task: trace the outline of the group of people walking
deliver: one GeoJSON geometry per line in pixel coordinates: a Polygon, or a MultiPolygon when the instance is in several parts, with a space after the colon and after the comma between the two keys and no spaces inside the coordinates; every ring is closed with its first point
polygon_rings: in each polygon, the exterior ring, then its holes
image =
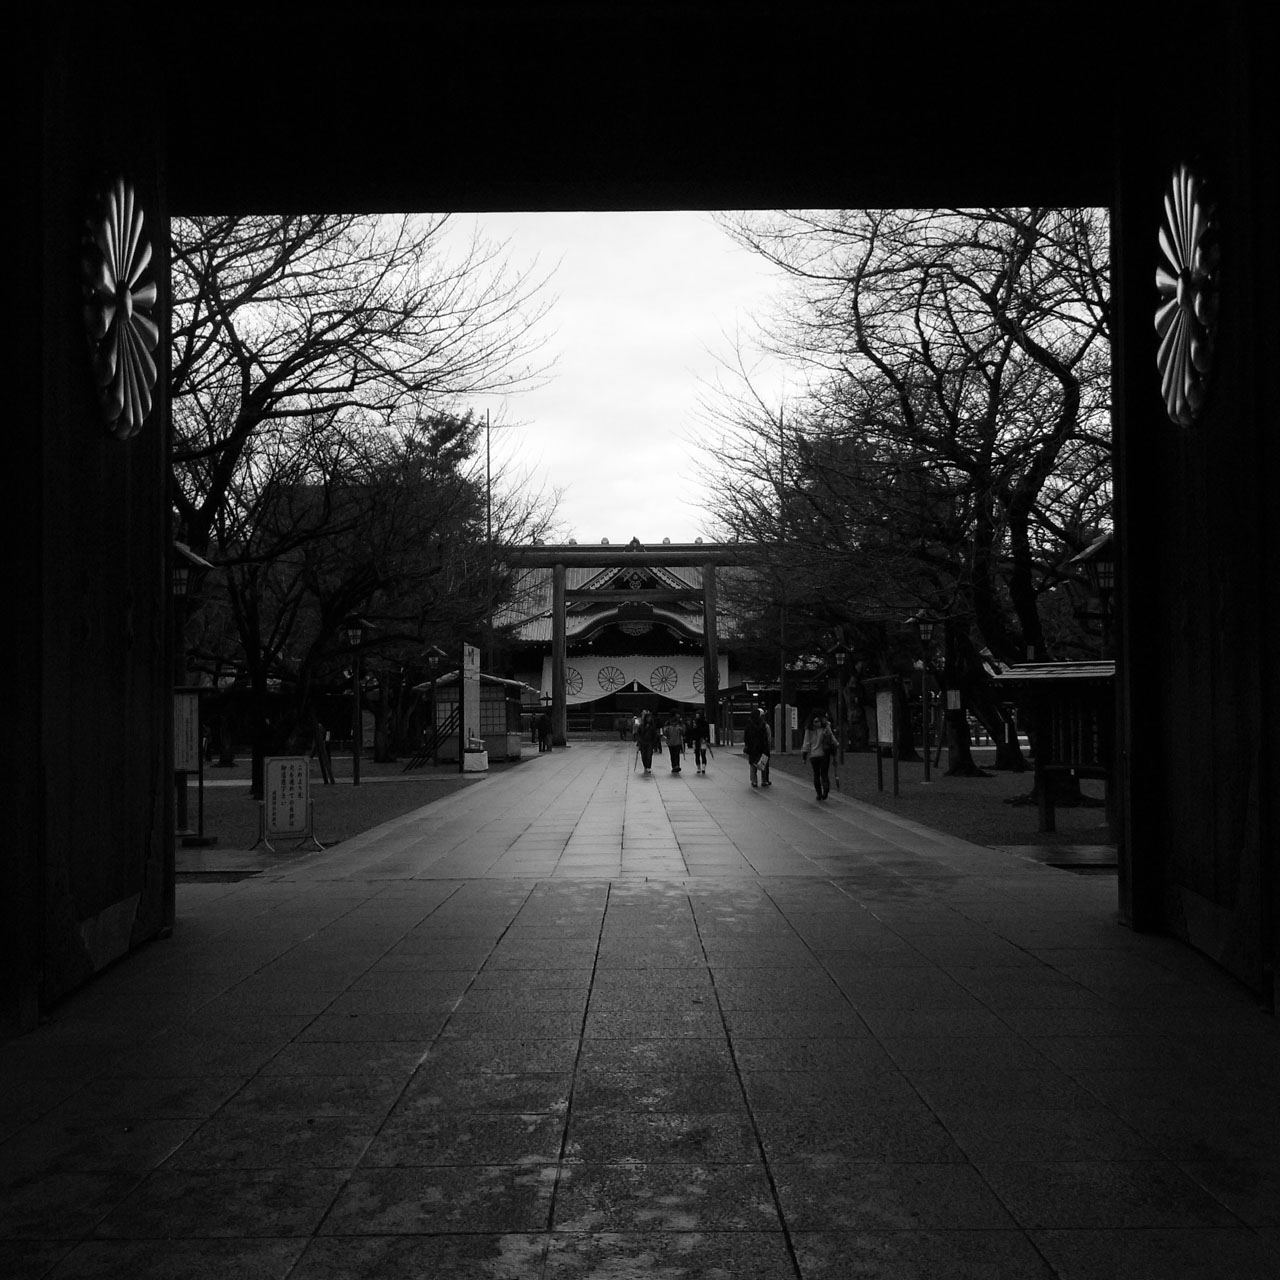
{"type": "Polygon", "coordinates": [[[690,746],[693,750],[697,774],[705,774],[710,745],[710,728],[705,714],[700,712],[686,723],[677,710],[661,727],[651,711],[644,711],[635,726],[635,740],[645,774],[651,773],[653,754],[665,743],[670,756],[672,774],[680,774],[684,749],[690,746]]]}
{"type": "MultiPolygon", "coordinates": [[[[634,734],[638,755],[646,774],[651,773],[654,754],[665,744],[670,756],[672,774],[679,774],[685,749],[692,746],[697,773],[705,775],[710,742],[710,728],[705,714],[699,713],[687,722],[675,711],[662,726],[651,711],[644,711],[635,723],[634,734]]],[[[831,782],[831,763],[837,752],[837,740],[829,718],[820,713],[813,715],[801,747],[802,756],[811,766],[816,797],[821,802],[829,797],[831,782]]],[[[754,707],[743,733],[744,753],[749,761],[751,787],[772,786],[769,770],[772,748],[772,732],[762,709],[754,707]]]]}

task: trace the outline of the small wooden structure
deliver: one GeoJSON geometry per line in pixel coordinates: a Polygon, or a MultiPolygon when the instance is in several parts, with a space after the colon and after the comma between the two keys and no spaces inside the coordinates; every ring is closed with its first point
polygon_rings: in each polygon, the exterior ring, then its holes
{"type": "MultiPolygon", "coordinates": [[[[504,679],[480,673],[480,735],[490,760],[508,760],[521,758],[521,697],[536,696],[537,691],[520,681],[504,679]]],[[[437,754],[438,761],[457,762],[461,748],[460,738],[456,723],[459,695],[457,672],[450,672],[435,681],[435,722],[438,727],[452,727],[452,732],[440,738],[437,754]]],[[[426,691],[430,686],[426,684],[417,687],[417,691],[426,691]]]]}
{"type": "Polygon", "coordinates": [[[1109,660],[1089,662],[1032,663],[1011,665],[993,678],[998,689],[1007,690],[1029,717],[1029,728],[1034,734],[1035,783],[1040,807],[1040,831],[1056,831],[1052,774],[1103,779],[1107,785],[1109,813],[1115,765],[1115,661],[1109,660]]]}

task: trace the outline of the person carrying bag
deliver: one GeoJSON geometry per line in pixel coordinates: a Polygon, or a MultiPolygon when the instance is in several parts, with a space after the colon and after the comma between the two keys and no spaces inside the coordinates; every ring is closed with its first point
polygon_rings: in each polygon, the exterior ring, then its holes
{"type": "Polygon", "coordinates": [[[744,731],[744,751],[749,761],[751,786],[770,786],[769,769],[769,761],[771,748],[771,736],[769,727],[760,708],[754,707],[744,731]],[[759,785],[757,781],[758,773],[760,778],[759,785]]]}
{"type": "Polygon", "coordinates": [[[820,714],[814,714],[802,744],[802,757],[811,763],[816,796],[819,801],[826,800],[830,791],[830,765],[836,749],[836,739],[827,718],[820,714]]]}

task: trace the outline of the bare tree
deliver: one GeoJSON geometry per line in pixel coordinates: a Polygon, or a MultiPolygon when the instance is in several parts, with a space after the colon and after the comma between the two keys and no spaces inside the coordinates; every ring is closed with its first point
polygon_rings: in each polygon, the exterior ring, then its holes
{"type": "Polygon", "coordinates": [[[544,370],[534,362],[541,344],[537,328],[550,304],[540,296],[545,281],[509,268],[500,247],[476,238],[460,253],[443,242],[447,218],[432,216],[385,217],[321,214],[276,216],[207,216],[176,219],[173,225],[173,497],[188,544],[203,554],[223,509],[233,504],[246,467],[252,465],[262,432],[289,426],[304,432],[309,422],[331,423],[354,411],[362,422],[401,423],[421,413],[425,399],[446,410],[465,397],[532,386],[544,370]]]}
{"type": "MultiPolygon", "coordinates": [[[[545,370],[536,365],[544,281],[510,270],[497,247],[477,239],[462,247],[444,243],[444,217],[311,216],[186,218],[174,224],[173,502],[184,541],[224,569],[227,613],[240,649],[233,661],[252,687],[255,785],[263,756],[310,714],[311,689],[335,670],[334,636],[348,612],[379,613],[379,644],[421,643],[425,618],[444,635],[485,615],[485,606],[458,561],[485,552],[484,496],[473,473],[477,423],[451,411],[460,397],[532,386],[545,370]],[[269,689],[288,688],[283,712],[269,689]]],[[[205,629],[225,644],[228,627],[205,629]]]]}
{"type": "MultiPolygon", "coordinates": [[[[1061,581],[1059,566],[1110,513],[1108,258],[1105,215],[1095,210],[988,209],[984,210],[792,212],[725,219],[730,234],[789,273],[795,285],[789,305],[767,330],[771,345],[806,371],[809,391],[781,425],[751,394],[714,409],[720,432],[714,448],[729,463],[717,504],[742,527],[798,561],[867,617],[889,620],[922,609],[945,621],[947,683],[965,690],[972,708],[984,719],[997,722],[999,711],[985,691],[983,651],[1005,662],[1047,653],[1040,601],[1061,581]]],[[[957,736],[967,723],[961,711],[950,720],[957,736]]]]}

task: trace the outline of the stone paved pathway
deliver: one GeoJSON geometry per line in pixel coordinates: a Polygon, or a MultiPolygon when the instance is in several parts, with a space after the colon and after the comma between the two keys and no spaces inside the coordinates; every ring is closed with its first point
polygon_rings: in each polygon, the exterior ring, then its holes
{"type": "Polygon", "coordinates": [[[7,1277],[492,1278],[947,1278],[1273,1277],[1280,1273],[1280,1039],[1275,1021],[1209,962],[1169,940],[1131,934],[1115,922],[1114,884],[953,840],[836,795],[823,806],[794,778],[752,791],[742,757],[721,750],[707,775],[636,772],[629,744],[590,744],[547,754],[337,847],[241,882],[182,886],[177,933],[103,975],[33,1034],[0,1045],[0,1274],[7,1277]]]}

